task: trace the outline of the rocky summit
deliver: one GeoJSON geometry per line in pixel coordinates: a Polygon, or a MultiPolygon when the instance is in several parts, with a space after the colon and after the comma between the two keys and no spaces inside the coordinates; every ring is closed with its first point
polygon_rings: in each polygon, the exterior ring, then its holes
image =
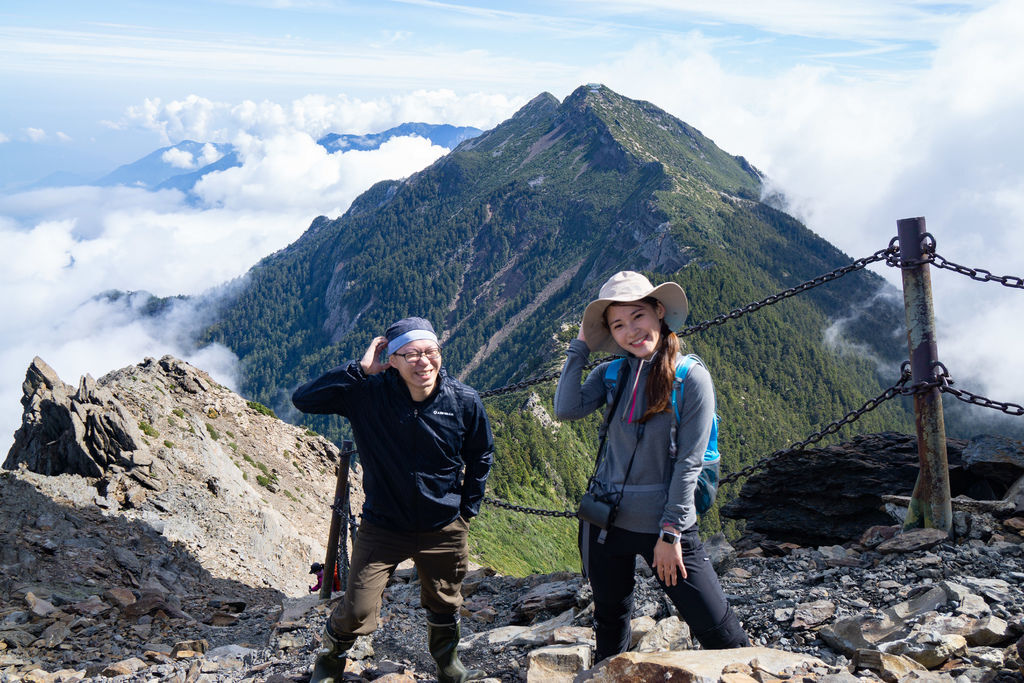
{"type": "MultiPolygon", "coordinates": [[[[342,595],[323,601],[306,591],[308,563],[323,557],[338,451],[327,439],[279,421],[187,364],[167,356],[68,386],[39,358],[29,368],[24,386],[24,418],[0,481],[0,681],[307,681],[326,616],[342,595]]],[[[574,571],[514,578],[477,565],[464,584],[462,659],[500,681],[958,681],[1019,681],[1024,675],[1024,473],[1019,442],[989,438],[956,445],[963,469],[980,468],[1000,500],[954,499],[954,536],[928,529],[901,532],[895,518],[869,518],[854,538],[849,503],[836,499],[844,519],[841,539],[829,544],[786,541],[781,520],[729,543],[720,535],[707,541],[726,593],[752,639],[752,647],[729,651],[701,651],[662,593],[647,566],[638,561],[632,651],[602,662],[593,662],[592,598],[587,581],[574,571]]],[[[400,568],[385,593],[380,630],[358,641],[346,680],[408,681],[433,680],[415,571],[400,568]]],[[[903,437],[876,434],[845,445],[848,457],[884,442],[899,454],[903,437]]],[[[884,492],[873,505],[892,510],[904,500],[884,492]]],[[[753,485],[743,504],[765,506],[753,485]]],[[[354,468],[350,482],[359,510],[359,472],[354,468]]],[[[815,501],[815,510],[828,516],[828,496],[815,501]]],[[[805,462],[838,454],[829,446],[805,462]]],[[[782,471],[770,466],[762,476],[778,480],[782,471]]],[[[875,456],[865,467],[885,467],[875,456]]]]}

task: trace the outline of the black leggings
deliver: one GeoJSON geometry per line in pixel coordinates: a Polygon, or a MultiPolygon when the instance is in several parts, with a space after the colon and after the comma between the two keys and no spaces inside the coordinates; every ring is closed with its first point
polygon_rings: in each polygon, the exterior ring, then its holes
{"type": "MultiPolygon", "coordinates": [[[[597,645],[596,662],[629,649],[631,636],[630,621],[634,604],[633,593],[635,585],[635,555],[642,555],[649,565],[653,565],[653,550],[658,538],[657,534],[636,533],[615,527],[610,528],[603,543],[597,543],[601,529],[582,521],[579,538],[584,573],[589,579],[593,590],[595,607],[594,624],[597,645]]],[[[682,533],[681,547],[688,578],[677,577],[676,586],[668,586],[658,578],[659,582],[704,649],[723,649],[750,645],[747,636],[726,600],[713,567],[695,525],[682,533]]]]}

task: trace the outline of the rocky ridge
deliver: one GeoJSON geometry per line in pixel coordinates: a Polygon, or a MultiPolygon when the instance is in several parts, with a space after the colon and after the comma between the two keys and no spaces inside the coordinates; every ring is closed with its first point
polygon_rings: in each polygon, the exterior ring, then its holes
{"type": "MultiPolygon", "coordinates": [[[[0,681],[306,681],[326,616],[341,595],[324,602],[304,592],[305,566],[285,565],[287,548],[306,532],[319,539],[330,497],[332,445],[271,418],[181,361],[164,357],[68,388],[40,360],[32,364],[25,384],[26,419],[0,481],[0,681]],[[267,464],[279,490],[250,482],[260,470],[243,456],[267,464]],[[76,425],[72,413],[87,427],[73,443],[52,424],[76,425]],[[87,461],[102,467],[102,476],[60,473],[87,461]],[[277,519],[285,520],[274,530],[260,519],[277,519]],[[262,552],[251,538],[266,533],[262,552]]],[[[755,647],[729,652],[703,652],[695,647],[645,565],[638,563],[633,651],[600,664],[592,662],[592,595],[577,572],[511,578],[477,567],[465,581],[462,658],[502,681],[640,680],[807,681],[885,680],[1013,681],[1024,675],[1024,524],[1020,454],[1002,442],[997,450],[1001,481],[1019,469],[998,506],[957,498],[954,538],[927,529],[900,534],[895,525],[875,525],[843,543],[798,545],[752,532],[732,546],[719,536],[707,542],[726,591],[755,647]]],[[[379,632],[357,644],[350,680],[408,681],[433,679],[414,572],[398,571],[386,592],[379,632]]]]}
{"type": "MultiPolygon", "coordinates": [[[[64,383],[46,363],[37,357],[29,367],[23,387],[24,419],[3,468],[63,477],[30,479],[47,495],[76,508],[96,507],[106,514],[147,525],[170,542],[178,543],[217,578],[226,578],[296,596],[304,594],[309,563],[323,558],[335,485],[334,466],[339,450],[324,437],[278,420],[266,407],[247,401],[188,364],[169,356],[111,372],[97,381],[85,375],[75,388],[64,383]]],[[[361,508],[362,496],[358,467],[351,470],[353,509],[361,508]]]]}

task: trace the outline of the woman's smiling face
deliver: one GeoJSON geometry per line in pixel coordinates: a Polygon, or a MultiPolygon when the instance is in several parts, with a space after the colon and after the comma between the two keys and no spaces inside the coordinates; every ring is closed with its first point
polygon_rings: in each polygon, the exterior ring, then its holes
{"type": "Polygon", "coordinates": [[[636,357],[649,360],[656,350],[661,337],[661,325],[665,312],[664,306],[659,302],[655,305],[641,300],[632,302],[610,304],[605,312],[605,319],[613,338],[618,345],[636,357]]]}

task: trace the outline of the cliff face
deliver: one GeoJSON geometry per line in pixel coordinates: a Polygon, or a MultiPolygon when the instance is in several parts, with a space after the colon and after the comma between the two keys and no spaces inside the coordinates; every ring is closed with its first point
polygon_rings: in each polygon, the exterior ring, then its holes
{"type": "MultiPolygon", "coordinates": [[[[339,450],[324,437],[280,421],[259,404],[249,403],[189,364],[168,356],[112,372],[97,381],[86,375],[75,388],[64,383],[43,360],[36,358],[28,370],[23,388],[24,417],[3,467],[30,471],[50,478],[35,478],[55,499],[148,525],[170,542],[180,543],[216,578],[234,579],[249,585],[270,587],[288,595],[305,595],[309,563],[323,560],[335,484],[334,466],[339,450]]],[[[358,512],[362,503],[360,476],[352,469],[353,507],[358,512]]]]}

